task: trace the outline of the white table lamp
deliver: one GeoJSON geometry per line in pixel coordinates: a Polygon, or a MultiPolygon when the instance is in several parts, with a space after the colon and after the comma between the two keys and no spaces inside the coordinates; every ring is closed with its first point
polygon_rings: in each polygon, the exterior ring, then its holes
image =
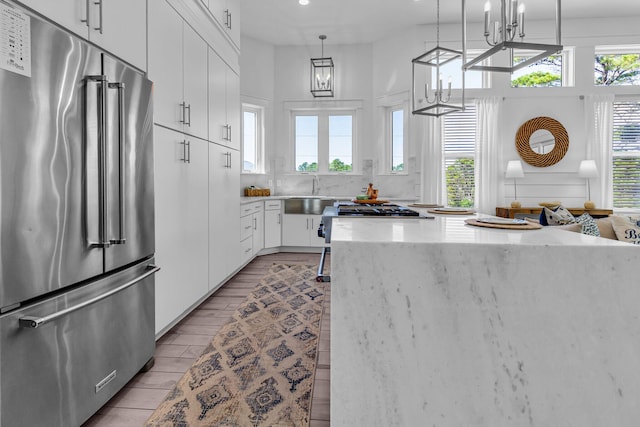
{"type": "Polygon", "coordinates": [[[524,174],[522,166],[522,162],[519,160],[512,160],[508,162],[505,174],[505,178],[513,178],[514,182],[514,201],[510,203],[512,208],[517,208],[521,207],[521,203],[517,200],[516,179],[524,177],[524,174]]]}
{"type": "Polygon", "coordinates": [[[588,200],[584,204],[585,209],[595,209],[595,203],[591,200],[590,191],[590,178],[595,178],[599,176],[596,164],[594,160],[582,160],[579,167],[578,174],[581,178],[586,178],[587,182],[588,194],[588,200]]]}

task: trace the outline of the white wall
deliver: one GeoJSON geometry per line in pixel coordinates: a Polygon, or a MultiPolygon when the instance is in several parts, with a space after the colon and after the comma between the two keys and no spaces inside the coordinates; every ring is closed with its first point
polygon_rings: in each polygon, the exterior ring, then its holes
{"type": "MultiPolygon", "coordinates": [[[[518,199],[525,205],[536,205],[539,201],[559,200],[568,206],[580,206],[586,197],[586,183],[576,173],[580,161],[586,157],[585,138],[584,106],[580,96],[595,93],[612,92],[618,95],[640,94],[638,87],[594,88],[592,81],[593,50],[595,45],[640,43],[640,29],[635,18],[563,20],[562,41],[565,46],[575,46],[576,75],[574,88],[509,88],[509,74],[491,73],[491,89],[466,91],[467,103],[475,97],[498,96],[504,99],[500,147],[505,166],[507,160],[519,158],[514,145],[515,133],[520,125],[533,117],[548,116],[560,121],[568,131],[570,141],[568,153],[563,160],[551,167],[539,168],[524,164],[525,177],[518,180],[518,199]]],[[[321,176],[321,194],[352,196],[371,180],[378,187],[382,197],[415,198],[420,192],[420,166],[421,147],[426,139],[425,117],[412,115],[409,122],[408,175],[394,176],[381,174],[384,147],[381,107],[388,98],[409,99],[411,84],[411,59],[435,45],[435,28],[419,25],[369,45],[339,45],[325,44],[325,55],[333,57],[336,69],[336,94],[334,101],[361,100],[363,104],[360,138],[358,173],[353,175],[321,176]]],[[[268,96],[263,87],[271,85],[273,92],[272,102],[275,130],[268,152],[270,175],[262,180],[262,185],[267,185],[267,179],[272,178],[277,194],[306,194],[310,192],[312,177],[291,173],[288,112],[282,107],[289,101],[313,103],[309,89],[309,57],[318,56],[319,47],[281,46],[273,48],[275,72],[270,82],[271,74],[259,72],[244,62],[246,57],[256,56],[255,49],[270,52],[262,43],[243,38],[241,92],[243,96],[268,96]]],[[[528,37],[532,41],[553,42],[553,22],[529,22],[528,37]]],[[[460,48],[460,25],[443,25],[440,30],[442,47],[460,48]]],[[[469,48],[483,45],[474,35],[479,33],[478,25],[470,25],[468,30],[469,48]]],[[[502,179],[506,205],[513,197],[513,182],[502,179]]],[[[260,178],[244,176],[243,184],[260,183],[260,178]]],[[[592,181],[592,199],[597,187],[592,181]]],[[[502,178],[503,169],[495,172],[502,178]]]]}

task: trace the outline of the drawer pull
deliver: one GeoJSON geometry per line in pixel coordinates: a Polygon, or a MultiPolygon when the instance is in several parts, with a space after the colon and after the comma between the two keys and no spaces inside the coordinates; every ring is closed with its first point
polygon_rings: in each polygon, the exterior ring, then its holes
{"type": "Polygon", "coordinates": [[[21,327],[34,329],[68,314],[105,299],[137,283],[160,270],[160,267],[153,265],[149,265],[146,272],[119,287],[76,305],[43,317],[26,316],[19,319],[19,324],[21,327]]]}

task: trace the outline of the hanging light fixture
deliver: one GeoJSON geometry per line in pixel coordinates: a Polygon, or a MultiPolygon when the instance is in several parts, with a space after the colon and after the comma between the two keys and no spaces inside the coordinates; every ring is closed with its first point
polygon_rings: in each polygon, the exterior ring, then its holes
{"type": "Polygon", "coordinates": [[[500,0],[500,12],[495,21],[492,16],[491,0],[487,0],[484,6],[484,37],[490,48],[476,57],[467,61],[466,14],[466,0],[462,0],[462,15],[463,64],[463,70],[476,70],[494,72],[506,72],[511,73],[527,66],[562,50],[561,37],[561,0],[556,0],[555,21],[555,44],[530,43],[525,41],[525,4],[518,5],[518,0],[500,0]],[[483,65],[482,62],[495,55],[504,52],[508,53],[507,64],[499,64],[483,65]],[[514,50],[533,52],[526,60],[514,63],[514,50]]]}
{"type": "Polygon", "coordinates": [[[311,58],[311,71],[310,80],[311,92],[314,97],[334,97],[334,64],[331,57],[324,57],[324,40],[328,37],[325,35],[320,35],[319,38],[322,44],[322,52],[320,58],[311,58]]]}
{"type": "Polygon", "coordinates": [[[453,77],[449,74],[445,88],[441,67],[457,60],[462,61],[462,52],[440,46],[439,22],[440,10],[440,0],[437,1],[436,47],[417,57],[412,60],[412,114],[438,117],[452,112],[464,110],[464,97],[465,85],[464,72],[460,66],[453,69],[458,72],[462,84],[461,99],[460,104],[451,102],[453,77]]]}

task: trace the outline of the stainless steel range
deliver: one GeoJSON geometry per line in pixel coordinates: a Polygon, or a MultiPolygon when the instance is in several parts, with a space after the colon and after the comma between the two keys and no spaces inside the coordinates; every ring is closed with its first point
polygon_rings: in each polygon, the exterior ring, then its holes
{"type": "MultiPolygon", "coordinates": [[[[326,207],[323,212],[322,219],[318,229],[318,237],[324,237],[326,243],[330,243],[331,239],[332,221],[334,217],[369,217],[392,218],[435,218],[430,215],[425,215],[400,205],[388,203],[380,204],[373,204],[349,202],[336,202],[334,206],[326,207]]],[[[331,252],[328,246],[323,249],[316,279],[317,281],[326,282],[330,281],[330,275],[324,275],[324,266],[327,254],[331,252]]]]}

